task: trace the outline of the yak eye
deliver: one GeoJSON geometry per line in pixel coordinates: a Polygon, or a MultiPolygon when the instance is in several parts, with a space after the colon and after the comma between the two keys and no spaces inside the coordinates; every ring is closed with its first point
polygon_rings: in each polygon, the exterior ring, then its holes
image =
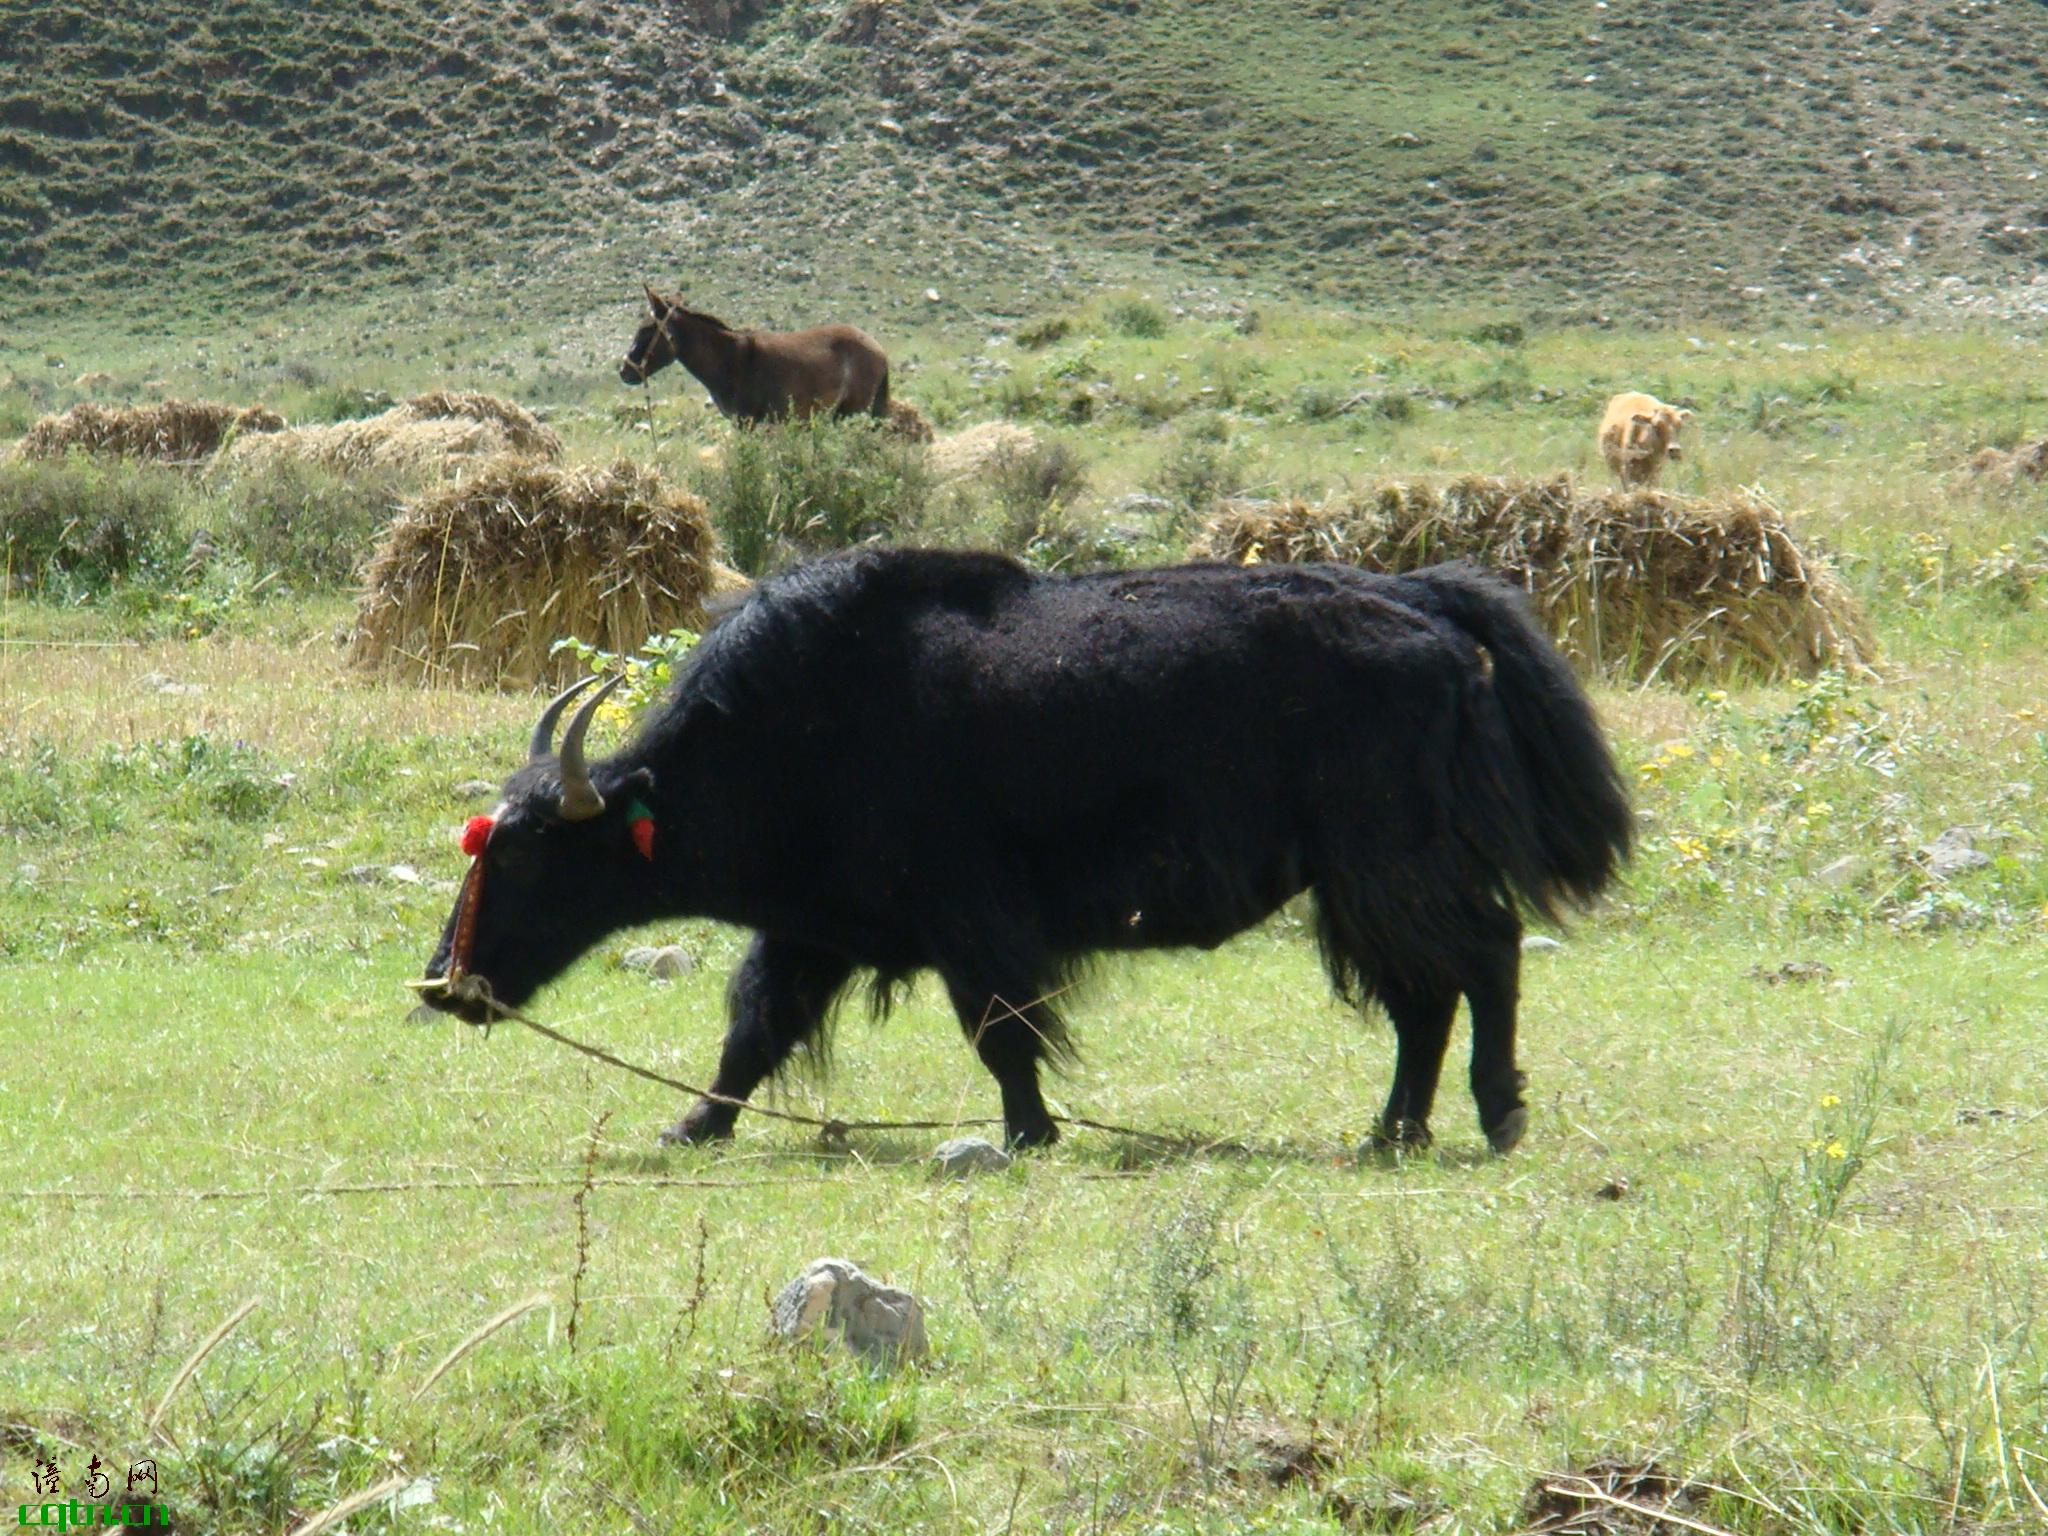
{"type": "Polygon", "coordinates": [[[492,840],[489,851],[492,864],[502,873],[517,877],[532,867],[534,851],[531,845],[531,831],[523,830],[507,837],[502,831],[492,840]]]}

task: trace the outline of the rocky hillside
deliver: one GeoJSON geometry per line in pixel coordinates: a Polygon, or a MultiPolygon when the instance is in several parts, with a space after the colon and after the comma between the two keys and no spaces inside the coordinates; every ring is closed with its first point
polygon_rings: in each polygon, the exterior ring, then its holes
{"type": "Polygon", "coordinates": [[[2048,303],[2048,192],[2039,179],[2048,95],[2048,7],[1984,0],[1913,6],[1882,0],[1755,7],[1738,0],[1466,0],[1426,7],[1327,0],[569,0],[516,8],[478,0],[372,0],[359,7],[304,7],[279,0],[43,0],[13,9],[0,74],[0,311],[28,314],[147,278],[158,302],[213,306],[249,297],[318,299],[425,280],[499,284],[566,268],[621,285],[646,268],[772,310],[817,281],[906,299],[936,282],[994,309],[1028,307],[1029,286],[1099,269],[1172,271],[1362,302],[1454,300],[1563,316],[1983,310],[2019,314],[2048,303]]]}

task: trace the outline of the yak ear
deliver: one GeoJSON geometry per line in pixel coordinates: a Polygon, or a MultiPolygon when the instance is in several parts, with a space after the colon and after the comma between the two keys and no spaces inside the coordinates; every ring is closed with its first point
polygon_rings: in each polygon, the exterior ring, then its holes
{"type": "Polygon", "coordinates": [[[1693,418],[1694,413],[1689,409],[1679,409],[1676,414],[1677,421],[1682,425],[1690,422],[1693,418]]]}

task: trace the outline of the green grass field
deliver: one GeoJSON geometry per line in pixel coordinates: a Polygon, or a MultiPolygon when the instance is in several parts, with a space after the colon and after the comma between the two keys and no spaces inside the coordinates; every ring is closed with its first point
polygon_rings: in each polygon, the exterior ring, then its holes
{"type": "MultiPolygon", "coordinates": [[[[723,1153],[656,1148],[679,1102],[523,1032],[408,1023],[409,995],[461,872],[453,833],[518,757],[533,699],[392,688],[346,673],[333,640],[349,604],[321,584],[139,573],[109,589],[36,587],[0,610],[0,1193],[13,1248],[0,1304],[0,1422],[10,1500],[46,1454],[67,1479],[154,1453],[183,1530],[274,1531],[396,1475],[421,1480],[357,1529],[1181,1532],[1517,1529],[1539,1479],[1624,1462],[1690,1481],[1682,1529],[1751,1534],[2035,1529],[2048,1491],[2048,1359],[2041,1346],[2048,959],[2042,494],[1964,478],[1968,450],[2040,430],[2032,346],[1996,333],[1538,331],[1520,342],[1473,339],[1477,319],[1389,327],[1340,311],[1266,306],[1257,322],[1109,293],[1064,308],[1068,336],[1038,350],[921,330],[906,391],[948,426],[1010,414],[1085,460],[1068,513],[1099,533],[1131,490],[1182,497],[1119,546],[1127,559],[1174,553],[1209,494],[1333,489],[1382,471],[1596,469],[1591,426],[1608,389],[1640,381],[1702,416],[1681,490],[1757,483],[1836,553],[1885,640],[1887,676],[1690,692],[1602,685],[1596,692],[1646,819],[1625,888],[1525,968],[1524,1053],[1536,1119],[1520,1152],[1489,1159],[1462,1087],[1446,1089],[1435,1152],[1394,1161],[1354,1155],[1388,1085],[1392,1036],[1331,1003],[1297,912],[1217,952],[1106,964],[1071,1008],[1085,1063],[1053,1093],[1069,1112],[1237,1145],[1170,1154],[1090,1131],[971,1185],[935,1183],[924,1161],[938,1134],[860,1135],[846,1152],[759,1117],[723,1153]],[[934,1358],[893,1377],[769,1341],[763,1298],[818,1255],[846,1255],[927,1299],[934,1358]],[[188,1354],[248,1300],[258,1304],[171,1398],[154,1444],[145,1426],[188,1354]],[[1991,862],[1942,879],[1915,852],[1960,825],[1991,862]],[[544,1296],[420,1392],[439,1361],[507,1306],[544,1296]]],[[[175,340],[137,354],[81,332],[73,362],[208,383],[309,416],[356,391],[470,383],[543,402],[578,457],[629,451],[691,476],[724,433],[667,383],[653,416],[599,372],[624,312],[544,359],[489,328],[387,329],[388,357],[340,319],[294,343],[316,377],[285,378],[258,337],[221,339],[236,376],[199,375],[175,340]]],[[[684,924],[699,970],[666,986],[620,968],[621,934],[534,1004],[541,1018],[679,1077],[708,1075],[740,934],[684,924]]],[[[849,1119],[982,1117],[995,1095],[929,986],[885,1026],[846,1018],[830,1082],[790,1081],[784,1104],[849,1119]]],[[[178,534],[228,515],[232,491],[141,477],[178,534]]],[[[988,508],[935,498],[904,537],[975,538],[988,508]]],[[[17,423],[68,395],[21,385],[0,398],[17,423]]]]}
{"type": "MultiPolygon", "coordinates": [[[[2048,13],[2024,6],[1297,4],[1290,0],[680,0],[389,0],[341,12],[258,0],[42,1],[8,16],[0,56],[0,444],[72,403],[203,396],[333,422],[430,387],[484,388],[543,412],[576,459],[639,458],[706,495],[729,538],[784,480],[852,497],[897,540],[1004,544],[1045,567],[1176,559],[1218,498],[1341,495],[1386,474],[1569,473],[1604,484],[1593,428],[1610,393],[1641,387],[1698,413],[1677,491],[1759,490],[1836,561],[1882,638],[1883,676],[1697,688],[1593,686],[1644,819],[1628,880],[1524,972],[1532,1132],[1511,1158],[1487,1157],[1454,1054],[1429,1154],[1358,1158],[1391,1073],[1392,1033],[1333,1004],[1297,910],[1217,951],[1105,964],[1069,1007],[1084,1061],[1052,1094],[1069,1113],[1195,1137],[1195,1151],[1088,1132],[971,1184],[934,1180],[931,1133],[858,1134],[846,1150],[759,1116],[722,1152],[657,1148],[679,1101],[528,1034],[407,1018],[462,867],[455,832],[519,758],[536,699],[384,685],[342,665],[348,571],[412,483],[402,476],[228,475],[74,462],[0,469],[0,1399],[0,1521],[54,1464],[69,1498],[151,1456],[181,1532],[284,1533],[371,1491],[353,1531],[1150,1535],[1350,1532],[1978,1536],[2048,1528],[2048,1064],[2048,490],[1969,475],[1971,454],[2048,435],[2038,316],[2047,240],[2034,107],[2048,78],[2048,13]],[[871,443],[827,431],[790,453],[734,437],[673,374],[644,395],[615,383],[648,279],[748,326],[858,321],[889,349],[895,387],[946,432],[1000,418],[1039,434],[1014,472],[927,487],[871,443]],[[930,1306],[931,1361],[891,1375],[770,1340],[764,1301],[808,1260],[831,1253],[916,1290],[930,1306]],[[1941,876],[1921,850],[1953,828],[1985,861],[1941,876]]],[[[741,934],[693,924],[612,938],[533,1005],[539,1017],[675,1077],[709,1075],[741,934]],[[699,968],[658,985],[619,963],[646,940],[683,941],[699,968]]],[[[779,1103],[818,1116],[978,1120],[996,1096],[929,984],[887,1024],[843,1020],[833,1076],[784,1083],[779,1103]]]]}

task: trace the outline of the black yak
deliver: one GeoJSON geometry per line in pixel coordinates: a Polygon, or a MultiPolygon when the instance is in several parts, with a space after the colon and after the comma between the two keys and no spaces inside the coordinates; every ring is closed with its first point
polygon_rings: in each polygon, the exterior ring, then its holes
{"type": "MultiPolygon", "coordinates": [[[[583,751],[594,695],[550,749],[567,694],[550,705],[494,819],[470,828],[471,873],[428,969],[434,1006],[483,1022],[475,979],[515,1006],[615,929],[695,914],[747,926],[755,938],[729,986],[730,1025],[711,1092],[743,1100],[800,1047],[817,1048],[839,997],[864,972],[881,1000],[915,972],[934,970],[1000,1093],[1012,1143],[1055,1140],[1037,1073],[1068,1044],[1051,999],[1087,957],[1106,950],[1219,945],[1305,890],[1313,893],[1320,952],[1339,995],[1382,1003],[1398,1032],[1398,1058],[1379,1137],[1422,1145],[1459,996],[1472,1010],[1471,1086],[1489,1143],[1510,1150],[1527,1123],[1514,1050],[1522,908],[1546,915],[1593,898],[1627,854],[1632,822],[1621,783],[1585,696],[1512,587],[1465,564],[1388,577],[1331,565],[1203,566],[1051,577],[996,555],[870,549],[806,564],[765,582],[710,630],[627,746],[595,763],[583,751]]],[[[665,1136],[683,1142],[730,1136],[737,1108],[702,1099],[665,1136]]]]}

